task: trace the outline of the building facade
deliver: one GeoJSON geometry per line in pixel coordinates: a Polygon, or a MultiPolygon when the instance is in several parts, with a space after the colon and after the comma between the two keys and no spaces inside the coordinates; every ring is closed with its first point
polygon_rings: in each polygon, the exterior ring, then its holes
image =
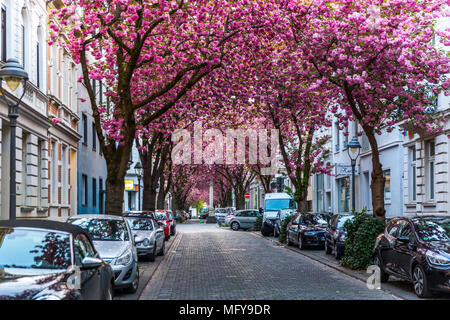
{"type": "Polygon", "coordinates": [[[46,92],[48,78],[45,72],[46,56],[47,13],[45,1],[13,0],[1,0],[0,5],[0,63],[2,67],[8,58],[16,58],[23,66],[29,77],[23,99],[19,107],[19,116],[17,120],[16,139],[16,150],[10,150],[10,143],[11,139],[7,105],[4,99],[5,97],[10,103],[17,102],[23,91],[22,84],[14,93],[4,86],[2,90],[4,94],[0,100],[0,154],[1,162],[0,173],[1,192],[0,203],[0,219],[9,219],[10,152],[16,152],[16,158],[17,208],[16,217],[46,217],[49,213],[48,184],[48,132],[52,125],[48,118],[47,109],[48,100],[46,92]]]}

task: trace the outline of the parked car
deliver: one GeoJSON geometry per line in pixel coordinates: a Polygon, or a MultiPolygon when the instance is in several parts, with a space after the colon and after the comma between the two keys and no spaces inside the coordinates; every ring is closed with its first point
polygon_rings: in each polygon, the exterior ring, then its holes
{"type": "Polygon", "coordinates": [[[231,227],[232,230],[236,231],[240,229],[244,229],[246,230],[252,228],[257,218],[260,214],[258,210],[240,210],[236,211],[225,219],[225,224],[231,227]]]}
{"type": "Polygon", "coordinates": [[[297,244],[300,249],[304,249],[307,246],[323,247],[325,242],[325,237],[327,222],[321,218],[319,214],[313,213],[298,213],[294,215],[290,223],[288,224],[286,232],[286,239],[287,245],[297,244]]]}
{"type": "Polygon", "coordinates": [[[176,222],[173,214],[171,210],[167,210],[169,220],[170,228],[170,235],[173,236],[175,235],[176,231],[176,222]]]}
{"type": "Polygon", "coordinates": [[[67,222],[80,227],[86,230],[91,234],[95,248],[99,251],[100,257],[111,264],[114,274],[115,281],[114,286],[115,289],[124,289],[130,293],[136,292],[138,287],[139,281],[138,258],[133,236],[128,224],[124,218],[119,216],[105,215],[98,215],[84,214],[68,218],[67,222]]]}
{"type": "Polygon", "coordinates": [[[155,217],[157,221],[158,225],[160,225],[163,229],[165,237],[165,241],[169,240],[170,238],[170,227],[169,216],[166,210],[156,210],[155,213],[155,217]]]}
{"type": "Polygon", "coordinates": [[[223,208],[215,208],[214,211],[214,213],[216,217],[217,224],[220,226],[223,224],[224,224],[226,216],[227,216],[227,209],[223,208]]]}
{"type": "Polygon", "coordinates": [[[126,215],[134,214],[148,216],[155,220],[156,220],[155,214],[154,211],[146,210],[139,210],[141,211],[135,210],[128,210],[123,212],[123,216],[128,216],[126,215]]]}
{"type": "Polygon", "coordinates": [[[297,213],[296,209],[282,209],[277,213],[277,217],[275,221],[275,235],[277,238],[280,234],[283,222],[287,217],[291,217],[297,213]]]}
{"type": "Polygon", "coordinates": [[[142,256],[152,262],[155,261],[155,256],[158,255],[164,256],[165,252],[164,230],[158,225],[157,221],[150,216],[144,213],[129,213],[124,215],[134,237],[138,256],[142,256]]]}
{"type": "Polygon", "coordinates": [[[276,236],[276,222],[278,215],[278,211],[268,211],[263,213],[262,223],[261,228],[261,232],[263,236],[269,236],[271,235],[276,236]]]}
{"type": "Polygon", "coordinates": [[[430,297],[435,291],[450,292],[450,217],[421,216],[409,218],[405,217],[391,219],[387,224],[384,232],[377,237],[373,254],[374,264],[380,267],[380,282],[386,282],[391,275],[413,283],[413,288],[418,297],[430,297]]]}
{"type": "Polygon", "coordinates": [[[329,254],[333,253],[336,259],[340,259],[343,254],[344,254],[346,233],[343,228],[345,223],[350,220],[354,219],[354,215],[350,214],[337,214],[333,215],[326,230],[325,239],[325,253],[329,254]]]}
{"type": "Polygon", "coordinates": [[[0,222],[0,300],[8,299],[25,300],[60,300],[83,299],[87,300],[102,299],[111,300],[113,296],[114,278],[113,270],[109,264],[100,258],[93,244],[90,234],[82,228],[61,222],[41,220],[9,220],[0,222]],[[80,288],[68,284],[77,284],[70,281],[75,274],[71,267],[79,267],[81,273],[79,278],[84,280],[79,282],[80,288]]]}

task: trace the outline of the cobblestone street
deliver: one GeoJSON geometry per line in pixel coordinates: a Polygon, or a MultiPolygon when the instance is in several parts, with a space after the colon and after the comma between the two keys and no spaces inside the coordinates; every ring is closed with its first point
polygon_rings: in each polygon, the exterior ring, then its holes
{"type": "Polygon", "coordinates": [[[235,232],[224,228],[219,228],[214,224],[201,224],[193,220],[191,224],[181,224],[177,226],[179,234],[168,252],[142,293],[139,299],[308,299],[395,299],[394,295],[378,290],[369,290],[364,283],[285,248],[275,245],[271,242],[244,231],[235,232]]]}

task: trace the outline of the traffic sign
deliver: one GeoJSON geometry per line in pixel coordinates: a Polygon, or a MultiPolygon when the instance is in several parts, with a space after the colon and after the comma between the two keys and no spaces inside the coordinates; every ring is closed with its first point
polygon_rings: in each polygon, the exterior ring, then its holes
{"type": "Polygon", "coordinates": [[[245,193],[244,195],[245,199],[249,199],[250,197],[250,193],[245,193]]]}

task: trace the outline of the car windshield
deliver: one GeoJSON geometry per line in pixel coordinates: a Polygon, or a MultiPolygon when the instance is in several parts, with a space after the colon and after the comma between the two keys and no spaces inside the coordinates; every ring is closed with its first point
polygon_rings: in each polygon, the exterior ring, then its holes
{"type": "Polygon", "coordinates": [[[343,228],[344,224],[346,224],[344,223],[348,221],[352,221],[354,220],[354,216],[344,216],[340,217],[338,221],[337,228],[343,228]]]}
{"type": "Polygon", "coordinates": [[[155,212],[155,216],[157,220],[166,220],[166,213],[162,212],[155,212]]]}
{"type": "Polygon", "coordinates": [[[450,241],[450,219],[439,219],[427,220],[423,219],[425,220],[420,220],[415,223],[415,228],[420,239],[424,241],[450,241]]]}
{"type": "Polygon", "coordinates": [[[215,209],[215,212],[218,213],[225,213],[228,212],[224,209],[215,209]]]}
{"type": "Polygon", "coordinates": [[[265,202],[265,211],[278,211],[282,209],[295,209],[296,207],[295,202],[291,199],[267,199],[265,202]]]}
{"type": "Polygon", "coordinates": [[[153,230],[153,225],[151,219],[146,218],[142,218],[126,217],[126,219],[129,225],[132,230],[153,230]]]}
{"type": "Polygon", "coordinates": [[[283,220],[287,218],[285,217],[289,217],[291,216],[296,212],[294,211],[283,211],[285,210],[281,211],[280,216],[280,220],[283,220]]]}
{"type": "Polygon", "coordinates": [[[40,230],[34,230],[18,228],[4,228],[0,227],[0,269],[10,268],[33,269],[52,269],[63,270],[68,268],[71,264],[70,237],[68,233],[40,230]]]}
{"type": "Polygon", "coordinates": [[[304,214],[303,216],[302,214],[301,223],[304,225],[316,225],[327,224],[327,222],[319,216],[318,215],[310,214],[304,214]]]}
{"type": "Polygon", "coordinates": [[[91,234],[94,241],[129,241],[129,237],[128,230],[126,226],[124,221],[110,219],[106,219],[96,218],[95,219],[89,218],[77,218],[73,219],[69,219],[68,222],[72,224],[77,225],[88,231],[91,234]]]}

